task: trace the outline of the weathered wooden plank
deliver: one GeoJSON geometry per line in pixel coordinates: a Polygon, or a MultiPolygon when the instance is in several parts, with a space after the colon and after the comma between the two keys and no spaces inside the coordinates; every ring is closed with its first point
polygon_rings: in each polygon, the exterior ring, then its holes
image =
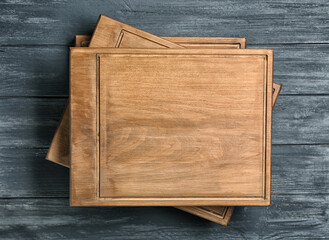
{"type": "Polygon", "coordinates": [[[0,6],[0,29],[7,28],[2,33],[0,44],[69,44],[72,40],[72,36],[78,34],[90,34],[95,25],[100,13],[104,14],[159,36],[214,36],[237,37],[247,37],[249,42],[253,44],[262,43],[321,43],[329,41],[329,32],[328,21],[329,3],[321,0],[283,1],[262,1],[242,0],[233,2],[229,0],[219,1],[209,1],[205,0],[197,1],[190,0],[180,1],[169,0],[160,2],[156,1],[118,1],[112,0],[108,1],[96,0],[91,6],[89,1],[26,1],[20,0],[18,1],[1,1],[0,6]]]}
{"type": "MultiPolygon", "coordinates": [[[[0,59],[1,81],[0,96],[68,96],[68,88],[69,84],[68,73],[68,47],[54,46],[42,46],[26,47],[0,47],[0,59]]],[[[251,46],[254,48],[267,48],[274,49],[274,81],[283,84],[281,94],[329,94],[329,54],[329,44],[321,45],[281,45],[251,46]]]]}
{"type": "Polygon", "coordinates": [[[277,46],[273,45],[259,46],[250,46],[253,48],[267,48],[274,49],[274,74],[273,81],[282,84],[282,90],[280,94],[329,94],[329,45],[325,44],[325,45],[284,45],[277,46]]]}
{"type": "MultiPolygon", "coordinates": [[[[69,170],[66,168],[45,160],[47,149],[42,149],[0,148],[0,198],[9,197],[13,198],[26,197],[68,197],[69,189],[69,170]]],[[[329,194],[329,145],[297,145],[293,146],[287,145],[275,145],[272,149],[272,194],[287,194],[312,195],[329,194]]]]}
{"type": "Polygon", "coordinates": [[[0,169],[0,198],[13,197],[17,198],[20,197],[44,197],[48,196],[57,197],[68,197],[69,185],[69,170],[56,164],[46,162],[44,159],[48,149],[32,149],[0,148],[0,165],[2,166],[0,169]]]}
{"type": "Polygon", "coordinates": [[[280,96],[273,112],[273,127],[272,142],[274,144],[315,144],[328,143],[329,115],[328,109],[329,107],[329,96],[310,96],[296,95],[294,96],[280,96]]]}
{"type": "Polygon", "coordinates": [[[0,96],[68,96],[69,79],[68,75],[69,61],[68,56],[69,48],[64,46],[62,47],[59,46],[55,47],[41,46],[37,47],[0,47],[0,61],[1,81],[0,96]]]}
{"type": "Polygon", "coordinates": [[[276,145],[272,147],[272,194],[303,194],[307,195],[322,194],[329,194],[329,145],[276,145]]]}
{"type": "Polygon", "coordinates": [[[306,195],[273,196],[273,205],[269,207],[238,207],[228,227],[223,227],[200,218],[173,208],[150,207],[138,208],[127,207],[105,208],[79,208],[69,207],[68,199],[32,199],[0,200],[0,210],[2,218],[0,226],[0,238],[5,239],[24,239],[29,238],[40,239],[120,239],[218,239],[219,236],[224,239],[312,239],[325,238],[329,235],[328,218],[328,207],[329,200],[328,196],[318,195],[311,196],[306,195]]]}
{"type": "MultiPolygon", "coordinates": [[[[38,148],[49,147],[50,142],[56,129],[67,99],[63,98],[59,99],[55,98],[2,98],[0,101],[0,147],[11,147],[38,148]]],[[[295,96],[280,96],[273,112],[273,123],[272,144],[317,144],[328,143],[328,136],[327,132],[329,128],[329,114],[328,110],[329,106],[329,96],[304,96],[299,95],[295,96]]]]}
{"type": "Polygon", "coordinates": [[[55,131],[65,106],[67,99],[63,98],[59,99],[57,98],[0,98],[0,147],[6,146],[7,147],[22,147],[26,148],[43,147],[49,147],[50,142],[55,131]]]}

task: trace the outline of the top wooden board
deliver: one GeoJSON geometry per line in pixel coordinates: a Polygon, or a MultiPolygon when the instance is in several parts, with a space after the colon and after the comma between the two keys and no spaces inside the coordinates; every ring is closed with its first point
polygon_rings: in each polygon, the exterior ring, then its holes
{"type": "Polygon", "coordinates": [[[76,206],[97,205],[160,205],[164,206],[201,205],[270,205],[271,130],[272,94],[272,72],[273,56],[271,50],[248,49],[244,50],[198,49],[80,49],[71,49],[71,204],[76,206]]]}

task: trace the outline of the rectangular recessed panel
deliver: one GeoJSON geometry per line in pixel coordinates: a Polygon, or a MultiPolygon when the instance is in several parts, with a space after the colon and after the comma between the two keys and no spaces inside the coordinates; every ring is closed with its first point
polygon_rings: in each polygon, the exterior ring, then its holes
{"type": "Polygon", "coordinates": [[[71,205],[226,205],[268,205],[270,201],[270,164],[272,81],[272,50],[211,50],[189,49],[182,50],[166,49],[162,50],[74,49],[71,53],[71,148],[72,152],[71,173],[71,205]],[[94,105],[90,103],[94,98],[94,105]]]}
{"type": "Polygon", "coordinates": [[[247,56],[243,55],[228,56],[194,55],[157,55],[147,56],[131,54],[127,55],[99,54],[100,80],[100,192],[100,197],[173,197],[179,195],[183,197],[206,196],[210,197],[229,196],[239,196],[264,197],[264,188],[262,179],[264,123],[265,119],[263,98],[265,86],[266,57],[262,55],[247,56]]]}

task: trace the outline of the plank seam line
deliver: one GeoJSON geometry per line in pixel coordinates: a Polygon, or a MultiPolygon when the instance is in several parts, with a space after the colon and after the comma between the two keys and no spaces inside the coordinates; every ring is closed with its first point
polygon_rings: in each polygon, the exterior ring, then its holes
{"type": "MultiPolygon", "coordinates": [[[[54,95],[44,96],[40,95],[42,96],[0,96],[0,99],[36,99],[66,99],[70,97],[67,95],[54,95]]],[[[311,96],[309,97],[316,96],[329,96],[329,93],[309,94],[288,94],[280,93],[279,98],[282,96],[311,96]]]]}
{"type": "MultiPolygon", "coordinates": [[[[49,146],[31,147],[18,146],[14,147],[8,146],[0,146],[0,149],[13,149],[30,150],[48,150],[49,148],[49,146]]],[[[290,143],[284,144],[274,144],[273,142],[272,146],[329,146],[329,143],[310,143],[292,144],[288,144],[290,143]]]]}
{"type": "MultiPolygon", "coordinates": [[[[253,43],[247,44],[248,48],[250,46],[254,47],[261,46],[286,46],[305,45],[329,45],[329,42],[324,42],[318,43],[314,42],[310,43],[303,43],[292,42],[288,43],[253,43]]],[[[73,47],[76,45],[72,44],[49,44],[45,43],[47,44],[0,44],[0,47],[73,47]]]]}
{"type": "Polygon", "coordinates": [[[0,96],[0,99],[66,99],[70,97],[67,95],[60,95],[58,96],[0,96]]]}
{"type": "Polygon", "coordinates": [[[304,45],[328,45],[329,43],[329,42],[313,43],[315,42],[311,43],[302,43],[293,42],[289,43],[252,43],[248,44],[247,42],[247,46],[279,46],[283,45],[282,46],[286,45],[287,46],[304,45]]]}
{"type": "MultiPolygon", "coordinates": [[[[0,200],[8,200],[25,199],[65,199],[69,200],[70,197],[68,196],[30,196],[32,197],[23,196],[21,197],[15,196],[13,197],[0,197],[0,200]]],[[[271,196],[302,196],[309,195],[310,193],[272,193],[271,196]]],[[[312,193],[312,196],[329,196],[329,191],[328,193],[324,192],[320,193],[312,193]]]]}

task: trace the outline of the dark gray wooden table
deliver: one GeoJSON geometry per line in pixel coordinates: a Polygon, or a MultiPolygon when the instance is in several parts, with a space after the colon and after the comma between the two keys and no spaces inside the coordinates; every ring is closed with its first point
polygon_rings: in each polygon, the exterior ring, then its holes
{"type": "Polygon", "coordinates": [[[70,1],[60,0],[56,1],[10,0],[0,2],[0,239],[174,239],[230,239],[329,238],[329,232],[329,11],[329,2],[324,0],[274,1],[208,1],[204,0],[192,1],[114,1],[70,1]],[[274,110],[273,129],[272,178],[272,205],[268,207],[237,207],[228,227],[223,227],[170,207],[156,208],[69,208],[69,170],[47,161],[45,156],[68,96],[68,47],[73,46],[74,34],[91,34],[100,13],[104,14],[160,36],[208,36],[247,37],[247,48],[273,48],[275,53],[274,80],[283,84],[283,89],[274,110]]]}

